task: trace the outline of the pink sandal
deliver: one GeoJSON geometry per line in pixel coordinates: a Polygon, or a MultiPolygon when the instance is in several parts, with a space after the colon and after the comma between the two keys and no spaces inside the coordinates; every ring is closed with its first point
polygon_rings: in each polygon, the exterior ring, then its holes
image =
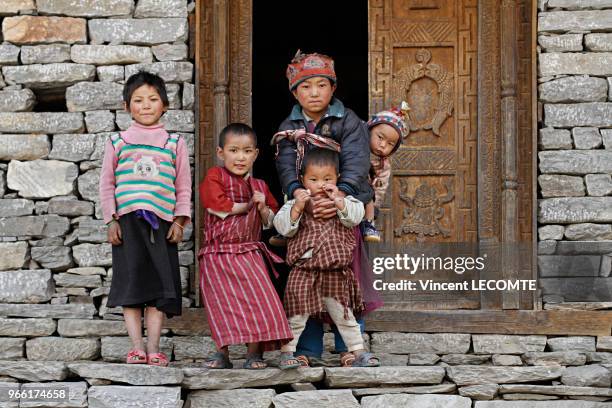
{"type": "Polygon", "coordinates": [[[128,352],[126,359],[126,363],[129,364],[147,364],[147,355],[144,350],[133,349],[128,352]]]}
{"type": "Polygon", "coordinates": [[[147,364],[150,365],[164,367],[168,366],[169,362],[167,357],[164,353],[160,352],[156,353],[148,354],[148,359],[147,364]]]}

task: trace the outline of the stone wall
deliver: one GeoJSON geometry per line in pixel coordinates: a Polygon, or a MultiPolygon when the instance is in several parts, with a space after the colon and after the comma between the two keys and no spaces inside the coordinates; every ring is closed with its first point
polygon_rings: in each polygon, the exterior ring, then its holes
{"type": "Polygon", "coordinates": [[[545,304],[549,306],[561,302],[612,302],[612,11],[612,0],[540,0],[538,18],[538,97],[542,111],[538,142],[539,171],[538,242],[538,263],[545,304]]]}

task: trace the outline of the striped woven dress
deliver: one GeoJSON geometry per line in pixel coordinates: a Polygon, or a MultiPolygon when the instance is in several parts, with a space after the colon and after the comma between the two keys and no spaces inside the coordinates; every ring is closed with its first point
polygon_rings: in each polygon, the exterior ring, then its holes
{"type": "MultiPolygon", "coordinates": [[[[253,206],[247,214],[229,215],[223,218],[206,211],[204,218],[204,234],[202,246],[198,255],[201,273],[200,286],[213,339],[219,348],[227,345],[257,342],[261,342],[263,349],[267,351],[276,349],[293,338],[281,301],[268,275],[268,266],[284,261],[268,250],[261,240],[262,224],[258,210],[253,206]]],[[[210,169],[200,188],[203,207],[207,210],[227,213],[231,207],[230,203],[245,203],[251,199],[254,191],[259,191],[265,194],[267,204],[274,212],[278,211],[278,206],[264,181],[250,177],[244,178],[231,173],[223,167],[215,167],[210,169]]]]}

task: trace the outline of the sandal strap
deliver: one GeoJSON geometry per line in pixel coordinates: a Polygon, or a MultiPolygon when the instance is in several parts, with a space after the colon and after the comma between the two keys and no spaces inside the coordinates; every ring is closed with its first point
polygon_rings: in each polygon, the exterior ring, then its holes
{"type": "Polygon", "coordinates": [[[310,361],[307,356],[303,355],[294,356],[294,358],[300,362],[300,366],[303,367],[310,367],[310,361]]]}

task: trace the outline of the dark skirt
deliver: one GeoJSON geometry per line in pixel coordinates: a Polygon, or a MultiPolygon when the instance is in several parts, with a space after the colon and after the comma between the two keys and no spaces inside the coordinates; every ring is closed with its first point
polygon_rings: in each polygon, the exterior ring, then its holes
{"type": "Polygon", "coordinates": [[[145,220],[138,217],[132,212],[119,218],[122,235],[122,245],[112,247],[112,259],[113,273],[110,291],[107,303],[108,307],[124,306],[129,307],[135,307],[154,306],[169,317],[180,315],[182,306],[180,275],[177,245],[170,242],[165,238],[172,223],[159,219],[159,230],[153,230],[145,220]]]}

